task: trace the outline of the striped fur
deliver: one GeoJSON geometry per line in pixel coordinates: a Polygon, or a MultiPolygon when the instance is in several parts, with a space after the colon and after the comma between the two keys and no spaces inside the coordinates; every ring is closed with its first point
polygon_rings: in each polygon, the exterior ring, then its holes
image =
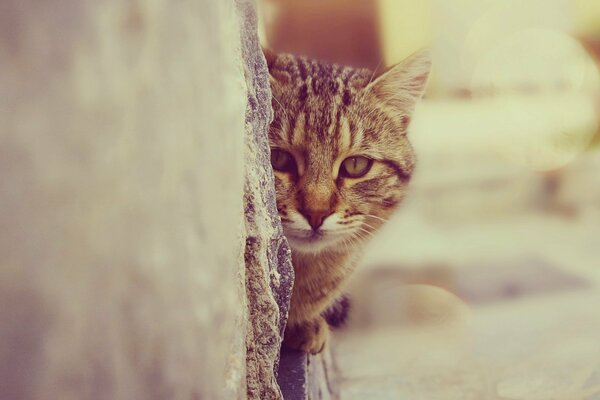
{"type": "Polygon", "coordinates": [[[292,155],[296,165],[295,170],[285,172],[275,171],[277,205],[285,232],[291,246],[296,277],[284,344],[313,353],[321,351],[326,341],[329,329],[323,316],[326,309],[334,303],[355,266],[364,244],[391,214],[402,200],[414,169],[415,159],[407,134],[414,107],[423,94],[430,67],[428,55],[420,52],[378,76],[371,71],[329,64],[291,55],[277,55],[265,50],[271,78],[274,117],[269,134],[271,148],[286,151],[292,155]],[[342,162],[349,156],[364,156],[374,161],[367,174],[359,178],[345,178],[339,173],[342,162]],[[308,217],[310,210],[327,210],[328,215],[317,232],[310,227],[308,217]]]}

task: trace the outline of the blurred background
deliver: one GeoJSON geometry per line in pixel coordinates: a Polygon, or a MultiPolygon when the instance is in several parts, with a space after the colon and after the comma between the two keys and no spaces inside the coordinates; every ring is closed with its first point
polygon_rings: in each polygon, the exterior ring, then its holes
{"type": "Polygon", "coordinates": [[[425,99],[418,107],[410,133],[420,163],[405,203],[371,245],[350,290],[354,306],[348,328],[336,334],[334,354],[341,378],[341,398],[480,399],[600,399],[600,153],[600,81],[598,71],[600,56],[600,0],[309,0],[261,0],[260,5],[262,43],[269,48],[372,69],[384,69],[423,47],[430,47],[435,66],[425,99]]]}

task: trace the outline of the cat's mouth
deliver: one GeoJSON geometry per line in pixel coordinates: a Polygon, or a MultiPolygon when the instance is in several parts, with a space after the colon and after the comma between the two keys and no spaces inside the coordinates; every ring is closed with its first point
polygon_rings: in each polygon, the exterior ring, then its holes
{"type": "Polygon", "coordinates": [[[304,252],[318,252],[328,248],[338,243],[343,239],[343,235],[336,234],[321,230],[314,231],[313,230],[286,229],[284,225],[284,232],[289,242],[293,249],[304,252]]]}
{"type": "Polygon", "coordinates": [[[283,228],[286,233],[286,236],[294,240],[299,240],[305,242],[317,242],[327,237],[327,233],[321,230],[309,230],[287,229],[283,228]]]}
{"type": "Polygon", "coordinates": [[[304,241],[308,243],[314,243],[324,239],[326,235],[324,232],[320,231],[308,231],[306,234],[294,237],[296,238],[294,239],[299,239],[304,241]]]}

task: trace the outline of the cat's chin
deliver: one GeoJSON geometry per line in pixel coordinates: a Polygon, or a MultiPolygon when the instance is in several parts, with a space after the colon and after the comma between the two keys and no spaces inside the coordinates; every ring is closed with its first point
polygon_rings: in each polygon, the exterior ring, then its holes
{"type": "Polygon", "coordinates": [[[292,249],[293,250],[300,253],[308,253],[313,254],[330,251],[340,250],[340,247],[342,247],[343,237],[324,234],[310,237],[301,237],[293,235],[286,235],[289,243],[292,249]]]}

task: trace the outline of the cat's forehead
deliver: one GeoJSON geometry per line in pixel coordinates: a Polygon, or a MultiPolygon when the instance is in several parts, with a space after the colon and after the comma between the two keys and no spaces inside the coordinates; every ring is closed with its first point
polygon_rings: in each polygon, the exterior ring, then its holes
{"type": "Polygon", "coordinates": [[[333,125],[340,122],[340,114],[344,115],[349,124],[353,124],[355,112],[350,112],[356,109],[359,104],[359,93],[366,85],[372,73],[367,70],[327,63],[302,57],[284,54],[279,56],[270,66],[274,109],[279,116],[290,120],[295,126],[297,117],[303,119],[301,125],[303,129],[311,131],[316,135],[304,138],[308,141],[312,139],[322,141],[327,137],[326,132],[331,132],[333,125]]]}
{"type": "Polygon", "coordinates": [[[354,91],[359,90],[366,85],[372,73],[366,69],[359,69],[348,66],[341,66],[337,64],[332,64],[309,58],[284,54],[278,56],[270,66],[270,71],[280,87],[287,88],[298,88],[300,96],[318,96],[326,97],[333,96],[346,91],[346,95],[350,95],[354,91]]]}

